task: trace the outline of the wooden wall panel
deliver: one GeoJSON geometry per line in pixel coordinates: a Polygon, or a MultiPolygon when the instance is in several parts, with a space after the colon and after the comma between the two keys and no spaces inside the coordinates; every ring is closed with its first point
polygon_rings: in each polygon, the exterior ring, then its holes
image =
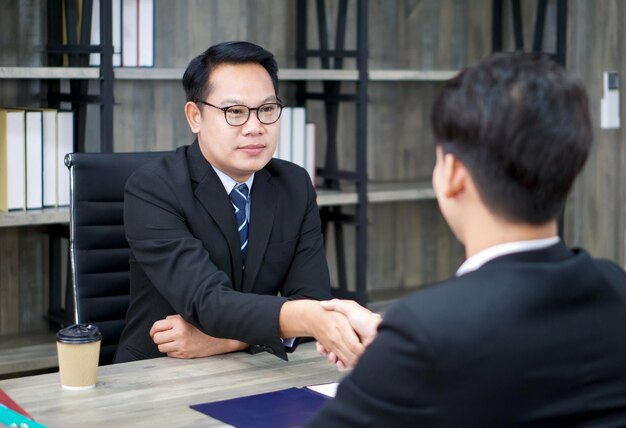
{"type": "Polygon", "coordinates": [[[46,324],[43,319],[47,302],[47,294],[46,289],[48,285],[46,265],[44,260],[45,254],[44,248],[47,240],[39,227],[16,227],[14,228],[0,228],[0,335],[39,331],[45,328],[46,324]]]}
{"type": "Polygon", "coordinates": [[[17,333],[19,329],[19,321],[18,314],[20,309],[19,304],[18,263],[18,236],[19,230],[16,228],[0,229],[0,335],[17,333]]]}
{"type": "MultiPolygon", "coordinates": [[[[626,117],[623,107],[621,113],[622,129],[600,130],[600,101],[602,97],[602,71],[619,71],[623,83],[626,73],[626,47],[623,42],[626,32],[623,25],[626,20],[626,5],[620,0],[607,0],[601,2],[569,1],[567,68],[578,75],[585,82],[590,98],[590,106],[594,128],[594,145],[586,166],[573,191],[566,210],[565,223],[566,239],[573,245],[580,245],[588,249],[594,256],[605,257],[624,265],[625,199],[626,190],[624,173],[626,169],[625,135],[623,129],[626,124],[626,117]]],[[[624,92],[621,88],[620,95],[624,100],[624,92]]]]}
{"type": "Polygon", "coordinates": [[[44,290],[48,284],[45,270],[44,255],[46,239],[43,234],[43,229],[39,227],[19,227],[19,244],[18,259],[19,267],[17,280],[19,295],[19,313],[18,323],[20,332],[35,331],[45,327],[43,316],[48,309],[44,305],[44,290]]]}

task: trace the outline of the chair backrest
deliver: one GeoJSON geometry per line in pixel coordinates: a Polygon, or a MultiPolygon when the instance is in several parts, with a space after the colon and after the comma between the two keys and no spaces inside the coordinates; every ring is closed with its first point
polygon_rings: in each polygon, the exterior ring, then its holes
{"type": "Polygon", "coordinates": [[[129,248],[125,236],[123,218],[124,187],[128,178],[137,167],[173,152],[134,152],[130,153],[71,153],[66,156],[65,163],[70,171],[70,251],[73,303],[73,321],[77,323],[90,323],[98,326],[103,336],[100,354],[100,365],[111,364],[125,323],[125,318],[129,303],[129,248]]]}

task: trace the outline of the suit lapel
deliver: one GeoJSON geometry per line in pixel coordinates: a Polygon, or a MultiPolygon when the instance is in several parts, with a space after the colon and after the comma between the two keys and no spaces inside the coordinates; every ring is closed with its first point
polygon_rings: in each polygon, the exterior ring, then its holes
{"type": "Polygon", "coordinates": [[[233,269],[233,288],[241,291],[242,277],[242,262],[236,223],[232,204],[221,181],[211,166],[202,154],[196,141],[190,148],[188,154],[189,169],[192,181],[197,183],[194,194],[202,206],[213,219],[225,238],[229,247],[233,269]]]}
{"type": "Polygon", "coordinates": [[[250,220],[247,257],[243,280],[243,286],[242,291],[247,292],[252,291],[256,277],[259,271],[268,242],[274,220],[277,201],[276,193],[271,182],[271,176],[267,170],[263,169],[255,174],[254,182],[252,188],[250,220]]]}

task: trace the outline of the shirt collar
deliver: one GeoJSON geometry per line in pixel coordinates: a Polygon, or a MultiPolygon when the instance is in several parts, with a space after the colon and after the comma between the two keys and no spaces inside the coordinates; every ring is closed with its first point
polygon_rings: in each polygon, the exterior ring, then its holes
{"type": "Polygon", "coordinates": [[[460,276],[478,269],[488,262],[496,258],[506,255],[521,252],[536,250],[546,248],[556,244],[561,240],[558,236],[555,236],[547,238],[510,242],[493,246],[480,251],[467,259],[457,270],[456,276],[460,276]]]}
{"type": "MultiPolygon", "coordinates": [[[[211,165],[214,170],[220,179],[225,189],[227,194],[229,194],[239,182],[234,180],[224,173],[212,165],[211,165]]],[[[254,179],[254,172],[245,183],[248,186],[249,194],[251,194],[252,186],[254,179]]]]}

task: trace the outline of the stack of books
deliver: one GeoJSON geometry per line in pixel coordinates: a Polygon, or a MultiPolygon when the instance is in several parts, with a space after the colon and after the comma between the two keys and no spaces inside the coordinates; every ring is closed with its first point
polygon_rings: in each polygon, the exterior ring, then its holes
{"type": "Polygon", "coordinates": [[[280,133],[279,142],[274,157],[280,159],[292,162],[306,169],[314,185],[316,176],[316,124],[306,122],[306,109],[303,107],[284,107],[280,120],[280,133]]]}
{"type": "Polygon", "coordinates": [[[69,205],[69,172],[64,163],[65,154],[74,152],[73,112],[42,108],[1,108],[0,113],[0,211],[10,211],[69,205]]]}
{"type": "MultiPolygon", "coordinates": [[[[112,0],[112,22],[113,66],[134,67],[154,67],[154,0],[112,0]]],[[[91,44],[96,45],[100,43],[100,0],[93,0],[93,6],[91,28],[91,44]]],[[[100,54],[90,54],[90,65],[100,65],[100,54]]]]}

